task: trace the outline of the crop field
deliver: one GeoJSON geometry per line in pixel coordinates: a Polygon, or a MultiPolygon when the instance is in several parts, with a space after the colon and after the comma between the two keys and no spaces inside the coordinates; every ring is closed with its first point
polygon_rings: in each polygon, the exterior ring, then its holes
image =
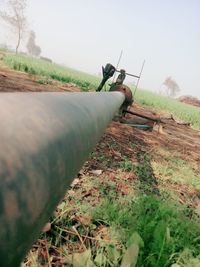
{"type": "Polygon", "coordinates": [[[143,90],[138,90],[136,96],[136,101],[144,105],[154,107],[160,109],[160,110],[168,112],[175,115],[176,116],[181,119],[191,123],[193,125],[198,128],[200,128],[200,108],[188,104],[182,103],[178,101],[175,99],[157,94],[149,91],[143,90]]]}
{"type": "MultiPolygon", "coordinates": [[[[41,76],[47,79],[49,78],[63,82],[76,84],[78,86],[84,91],[93,90],[99,85],[100,78],[59,65],[50,63],[43,60],[28,57],[28,56],[9,54],[4,58],[4,63],[15,70],[22,71],[35,75],[41,76]]],[[[141,104],[158,108],[163,111],[169,112],[181,119],[191,123],[194,127],[200,128],[200,108],[196,107],[182,103],[174,99],[167,97],[165,97],[149,91],[138,89],[135,98],[135,100],[141,104]]]]}
{"type": "Polygon", "coordinates": [[[5,64],[14,69],[20,71],[26,72],[30,74],[37,75],[67,83],[73,83],[82,88],[83,91],[87,91],[90,89],[95,89],[99,82],[99,78],[94,76],[78,71],[59,65],[45,61],[40,59],[33,58],[27,57],[29,56],[19,55],[10,54],[6,56],[4,60],[5,64]]]}
{"type": "MultiPolygon", "coordinates": [[[[144,115],[157,116],[163,116],[163,112],[172,114],[183,120],[191,123],[194,127],[178,124],[175,120],[163,119],[163,133],[153,127],[152,130],[145,131],[140,129],[133,128],[116,120],[112,121],[75,178],[62,199],[42,230],[40,235],[25,257],[21,267],[150,267],[200,267],[200,129],[200,108],[181,103],[173,99],[161,96],[148,91],[138,89],[136,95],[137,105],[132,105],[130,109],[144,115]]],[[[2,52],[4,56],[0,60],[0,89],[8,88],[13,92],[54,91],[82,91],[94,90],[99,82],[99,78],[61,66],[25,56],[2,52]],[[77,85],[71,87],[70,83],[77,85]],[[51,78],[55,85],[51,84],[51,78]]],[[[127,115],[126,119],[130,121],[131,117],[127,115]]]]}

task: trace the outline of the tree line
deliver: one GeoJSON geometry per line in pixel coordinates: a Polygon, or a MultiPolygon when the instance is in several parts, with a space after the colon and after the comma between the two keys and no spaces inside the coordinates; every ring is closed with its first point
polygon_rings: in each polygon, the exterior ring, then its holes
{"type": "Polygon", "coordinates": [[[167,77],[163,83],[163,84],[166,88],[166,93],[167,95],[172,97],[176,96],[176,95],[180,90],[180,88],[176,81],[173,79],[171,78],[173,77],[167,77]]]}
{"type": "MultiPolygon", "coordinates": [[[[4,10],[0,10],[0,16],[1,20],[9,26],[16,39],[15,50],[15,51],[17,55],[22,40],[27,30],[28,26],[27,18],[25,14],[25,12],[27,5],[27,0],[8,0],[6,3],[6,11],[4,10]]],[[[36,35],[34,31],[30,29],[29,33],[29,37],[26,46],[28,53],[33,56],[38,56],[41,54],[41,50],[40,46],[37,45],[35,39],[36,39],[36,35]]]]}

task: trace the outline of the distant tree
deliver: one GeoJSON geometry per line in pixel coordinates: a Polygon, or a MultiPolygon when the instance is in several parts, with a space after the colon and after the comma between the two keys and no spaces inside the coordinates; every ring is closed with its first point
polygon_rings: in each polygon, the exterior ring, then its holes
{"type": "Polygon", "coordinates": [[[163,83],[163,85],[165,85],[167,89],[167,95],[174,97],[180,90],[179,86],[178,85],[175,80],[170,77],[167,77],[163,83]]]}
{"type": "Polygon", "coordinates": [[[11,26],[12,29],[17,38],[17,40],[15,48],[16,53],[18,53],[18,49],[20,45],[27,23],[27,21],[24,12],[26,8],[26,4],[27,0],[8,0],[7,3],[7,11],[1,11],[0,9],[0,18],[10,26],[11,26]]]}
{"type": "Polygon", "coordinates": [[[35,41],[36,35],[34,31],[31,31],[29,37],[26,47],[27,47],[28,52],[30,55],[38,57],[41,53],[41,49],[37,44],[36,46],[35,41]]]}

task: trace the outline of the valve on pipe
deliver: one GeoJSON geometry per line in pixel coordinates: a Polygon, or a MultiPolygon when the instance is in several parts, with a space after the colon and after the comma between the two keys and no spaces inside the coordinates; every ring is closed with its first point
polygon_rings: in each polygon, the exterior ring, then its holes
{"type": "Polygon", "coordinates": [[[7,93],[1,94],[0,101],[0,207],[0,266],[12,267],[19,266],[21,262],[33,243],[37,238],[42,228],[47,221],[59,202],[63,197],[67,188],[79,171],[85,161],[107,126],[123,103],[125,99],[124,95],[120,92],[103,92],[98,93],[7,93]]]}
{"type": "Polygon", "coordinates": [[[133,97],[131,89],[127,86],[123,84],[124,81],[126,77],[126,75],[132,76],[137,78],[141,78],[140,77],[132,74],[126,73],[127,72],[123,69],[120,70],[120,71],[115,68],[112,64],[108,63],[105,67],[102,67],[102,71],[103,77],[101,82],[96,90],[98,92],[102,90],[105,84],[108,80],[110,78],[113,76],[115,72],[119,72],[120,73],[117,78],[116,81],[111,83],[109,91],[111,92],[118,91],[123,93],[125,97],[125,100],[122,105],[120,111],[121,115],[123,116],[126,114],[122,111],[129,109],[127,108],[132,105],[133,101],[133,97]]]}

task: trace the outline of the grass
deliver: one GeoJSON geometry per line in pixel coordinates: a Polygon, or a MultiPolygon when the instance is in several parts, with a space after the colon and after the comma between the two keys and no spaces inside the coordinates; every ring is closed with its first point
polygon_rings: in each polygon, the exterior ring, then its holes
{"type": "MultiPolygon", "coordinates": [[[[121,258],[116,266],[120,266],[120,262],[126,253],[130,239],[137,233],[140,238],[140,246],[136,266],[147,266],[151,267],[170,266],[176,263],[180,266],[200,266],[200,255],[199,251],[200,243],[200,230],[199,217],[187,204],[183,205],[179,203],[178,198],[172,198],[170,194],[165,192],[170,190],[166,185],[173,183],[179,184],[179,189],[183,182],[196,189],[199,189],[198,183],[194,183],[192,177],[195,177],[196,182],[200,176],[196,174],[197,168],[195,164],[183,161],[171,156],[169,152],[158,151],[158,155],[165,153],[165,160],[159,165],[152,165],[157,161],[151,156],[142,152],[138,155],[138,162],[133,162],[124,156],[119,163],[119,168],[124,172],[134,172],[138,179],[132,184],[128,183],[134,190],[130,191],[128,195],[120,196],[115,185],[110,186],[110,182],[108,179],[104,187],[108,187],[106,190],[99,186],[99,190],[104,193],[104,197],[102,201],[93,211],[93,219],[103,221],[117,236],[121,243],[121,258]],[[158,173],[164,179],[167,174],[160,172],[160,166],[165,167],[168,159],[168,168],[176,168],[176,172],[171,171],[168,175],[168,184],[165,182],[165,186],[168,190],[162,190],[163,185],[163,181],[161,178],[157,184],[155,180],[158,173]],[[184,181],[185,175],[187,172],[191,179],[184,181]],[[157,186],[160,192],[152,190],[152,186],[157,186]],[[150,171],[152,167],[154,172],[150,171]]],[[[110,266],[109,264],[104,266],[110,266]]]]}
{"type": "MultiPolygon", "coordinates": [[[[136,146],[133,146],[133,153],[137,155],[137,160],[132,160],[126,156],[122,156],[112,176],[103,173],[102,177],[83,175],[67,194],[66,198],[60,203],[51,219],[51,230],[41,236],[40,240],[44,240],[48,245],[51,256],[48,258],[34,249],[28,258],[32,258],[32,265],[23,266],[34,266],[34,262],[40,262],[55,261],[55,254],[62,258],[64,266],[87,267],[129,267],[133,266],[140,267],[170,267],[174,264],[178,267],[200,267],[200,231],[199,216],[191,204],[189,197],[185,203],[181,204],[179,196],[171,187],[174,182],[180,190],[182,184],[186,185],[186,189],[191,188],[198,191],[198,184],[191,179],[184,181],[184,177],[187,172],[197,180],[199,167],[192,162],[186,162],[181,159],[177,159],[178,154],[169,151],[165,149],[157,149],[154,156],[136,146]],[[173,172],[163,172],[164,168],[171,168],[173,172]],[[134,179],[125,178],[132,173],[134,174],[134,179]]],[[[106,167],[108,161],[113,161],[112,156],[105,153],[108,148],[117,150],[118,143],[108,139],[106,143],[100,143],[97,152],[92,153],[99,165],[106,167]]]]}
{"type": "Polygon", "coordinates": [[[170,203],[152,196],[130,196],[119,199],[108,196],[94,211],[93,215],[96,220],[100,219],[105,222],[118,233],[118,238],[120,238],[125,248],[128,241],[132,234],[137,232],[141,239],[143,244],[140,248],[136,266],[151,266],[153,267],[168,266],[178,261],[185,248],[189,250],[193,258],[199,257],[199,239],[198,241],[200,226],[198,221],[192,220],[185,215],[187,212],[187,208],[183,208],[177,203],[170,203]]]}
{"type": "Polygon", "coordinates": [[[200,184],[199,173],[194,169],[198,169],[197,168],[195,163],[191,163],[187,161],[180,159],[175,158],[177,157],[171,157],[166,160],[162,160],[162,162],[152,162],[152,166],[154,170],[154,172],[157,177],[161,176],[161,178],[165,183],[168,179],[172,183],[186,185],[187,185],[189,189],[190,187],[194,187],[199,190],[200,190],[200,184]],[[181,173],[180,171],[181,168],[181,173]]]}

